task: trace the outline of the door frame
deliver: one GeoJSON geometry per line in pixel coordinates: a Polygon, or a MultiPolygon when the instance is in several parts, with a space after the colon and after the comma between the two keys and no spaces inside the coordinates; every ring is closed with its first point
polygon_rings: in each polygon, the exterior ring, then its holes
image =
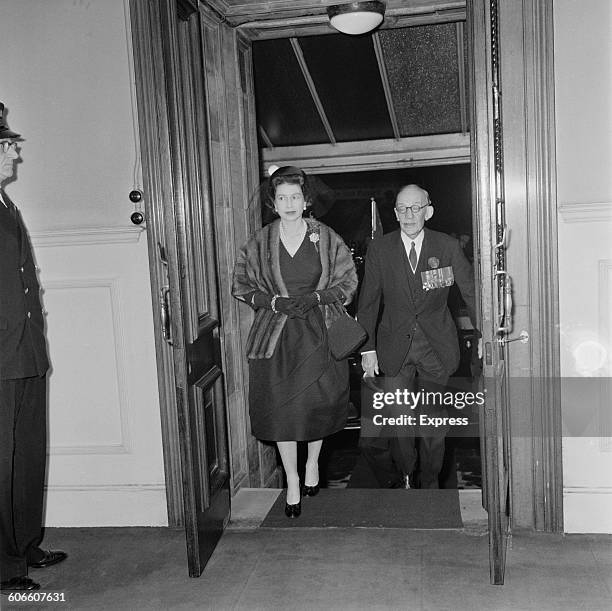
{"type": "Polygon", "coordinates": [[[161,39],[160,16],[154,5],[144,0],[130,0],[130,15],[138,112],[138,119],[145,209],[157,369],[168,520],[169,527],[181,527],[185,525],[182,486],[181,456],[175,375],[172,349],[164,339],[165,314],[162,297],[169,284],[168,271],[160,259],[158,244],[166,244],[164,202],[173,197],[171,184],[161,160],[167,155],[170,148],[168,105],[166,100],[161,39]]]}
{"type": "MultiPolygon", "coordinates": [[[[529,363],[527,376],[532,382],[528,395],[529,405],[525,405],[523,391],[513,400],[516,389],[510,388],[511,421],[519,424],[527,433],[519,445],[513,445],[511,456],[514,526],[557,532],[562,530],[562,489],[561,428],[558,385],[559,370],[557,227],[555,177],[553,49],[552,1],[525,0],[521,3],[504,3],[497,0],[466,0],[424,0],[414,0],[408,8],[396,0],[389,0],[387,28],[456,20],[467,13],[480,22],[482,35],[493,25],[485,20],[486,8],[500,16],[499,54],[503,78],[521,80],[522,86],[511,94],[522,101],[521,109],[504,110],[504,155],[506,159],[505,178],[508,201],[517,202],[508,218],[517,225],[530,228],[526,236],[528,260],[517,261],[515,275],[528,271],[520,286],[522,299],[516,303],[515,327],[529,329],[530,341],[525,351],[509,350],[511,376],[525,370],[525,361],[529,363]]],[[[149,237],[150,265],[169,517],[170,525],[179,525],[182,518],[179,459],[171,367],[160,334],[160,308],[157,296],[164,279],[153,247],[162,228],[160,222],[163,199],[163,185],[155,170],[155,157],[163,153],[158,135],[142,127],[166,112],[164,101],[160,99],[160,75],[152,73],[147,59],[157,54],[154,26],[132,9],[133,50],[137,88],[144,101],[147,117],[140,117],[143,165],[147,167],[145,207],[149,237]]],[[[314,0],[296,2],[286,0],[235,2],[210,0],[199,3],[214,11],[226,23],[239,27],[243,35],[251,39],[330,32],[324,7],[337,2],[314,0]]],[[[250,232],[249,219],[235,215],[236,235],[250,232]]],[[[141,0],[130,0],[134,7],[141,0]]]]}

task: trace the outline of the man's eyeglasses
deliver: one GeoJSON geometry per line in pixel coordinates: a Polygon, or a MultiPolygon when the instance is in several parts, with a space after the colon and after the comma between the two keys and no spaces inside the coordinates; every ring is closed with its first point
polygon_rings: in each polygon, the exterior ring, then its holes
{"type": "Polygon", "coordinates": [[[410,210],[414,214],[416,214],[426,207],[430,205],[429,203],[422,206],[415,204],[411,206],[400,206],[395,208],[398,215],[405,216],[410,210]]]}
{"type": "Polygon", "coordinates": [[[0,149],[3,153],[7,153],[12,146],[16,151],[17,143],[15,142],[6,141],[0,143],[0,149]]]}

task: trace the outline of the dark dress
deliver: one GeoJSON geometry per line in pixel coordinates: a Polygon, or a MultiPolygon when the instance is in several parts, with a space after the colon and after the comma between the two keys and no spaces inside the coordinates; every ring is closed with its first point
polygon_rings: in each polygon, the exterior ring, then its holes
{"type": "MultiPolygon", "coordinates": [[[[336,361],[330,354],[321,307],[315,307],[308,312],[305,319],[288,317],[273,354],[270,359],[250,359],[249,364],[249,403],[252,434],[259,439],[273,441],[307,441],[319,439],[343,429],[347,419],[349,394],[348,361],[336,361]]],[[[290,257],[281,240],[279,246],[280,270],[289,295],[294,296],[311,293],[316,289],[322,271],[318,252],[314,244],[305,237],[294,256],[290,257]]]]}

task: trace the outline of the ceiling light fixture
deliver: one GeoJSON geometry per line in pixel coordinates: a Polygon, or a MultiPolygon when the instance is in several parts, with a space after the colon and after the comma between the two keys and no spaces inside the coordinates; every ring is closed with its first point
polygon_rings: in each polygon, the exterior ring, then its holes
{"type": "Polygon", "coordinates": [[[384,2],[378,1],[358,1],[345,4],[331,6],[327,8],[327,11],[332,27],[341,32],[346,34],[355,35],[363,34],[372,31],[382,23],[385,11],[385,6],[384,2]]]}

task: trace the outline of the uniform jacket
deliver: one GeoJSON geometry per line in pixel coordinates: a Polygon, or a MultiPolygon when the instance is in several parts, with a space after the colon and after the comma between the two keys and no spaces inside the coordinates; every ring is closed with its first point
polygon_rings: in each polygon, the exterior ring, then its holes
{"type": "Polygon", "coordinates": [[[450,375],[457,369],[460,357],[456,326],[447,305],[449,287],[434,288],[426,291],[422,286],[421,272],[437,268],[452,267],[454,279],[468,308],[473,325],[476,329],[474,279],[472,269],[457,240],[443,233],[426,229],[416,272],[412,272],[399,230],[372,241],[368,249],[363,283],[359,298],[358,319],[368,333],[368,339],[361,351],[376,350],[380,367],[385,374],[391,376],[397,375],[410,349],[412,339],[418,327],[423,332],[440,361],[450,375]]]}
{"type": "Polygon", "coordinates": [[[14,379],[44,375],[49,367],[44,329],[44,322],[40,299],[40,289],[35,268],[30,240],[20,214],[5,193],[1,192],[2,198],[9,208],[0,202],[0,379],[14,379]]]}
{"type": "MultiPolygon", "coordinates": [[[[244,296],[257,290],[271,295],[289,296],[281,274],[279,259],[280,220],[276,220],[258,231],[243,247],[238,254],[233,274],[232,295],[244,301],[244,296]]],[[[345,304],[350,302],[357,287],[357,277],[351,253],[341,238],[330,228],[316,220],[306,219],[308,225],[307,236],[315,245],[319,253],[322,271],[316,290],[328,289],[338,286],[345,298],[345,304]]],[[[287,315],[263,308],[256,310],[255,318],[247,340],[247,358],[270,358],[287,319],[287,315]]],[[[326,327],[338,316],[338,308],[322,305],[326,327]]]]}

